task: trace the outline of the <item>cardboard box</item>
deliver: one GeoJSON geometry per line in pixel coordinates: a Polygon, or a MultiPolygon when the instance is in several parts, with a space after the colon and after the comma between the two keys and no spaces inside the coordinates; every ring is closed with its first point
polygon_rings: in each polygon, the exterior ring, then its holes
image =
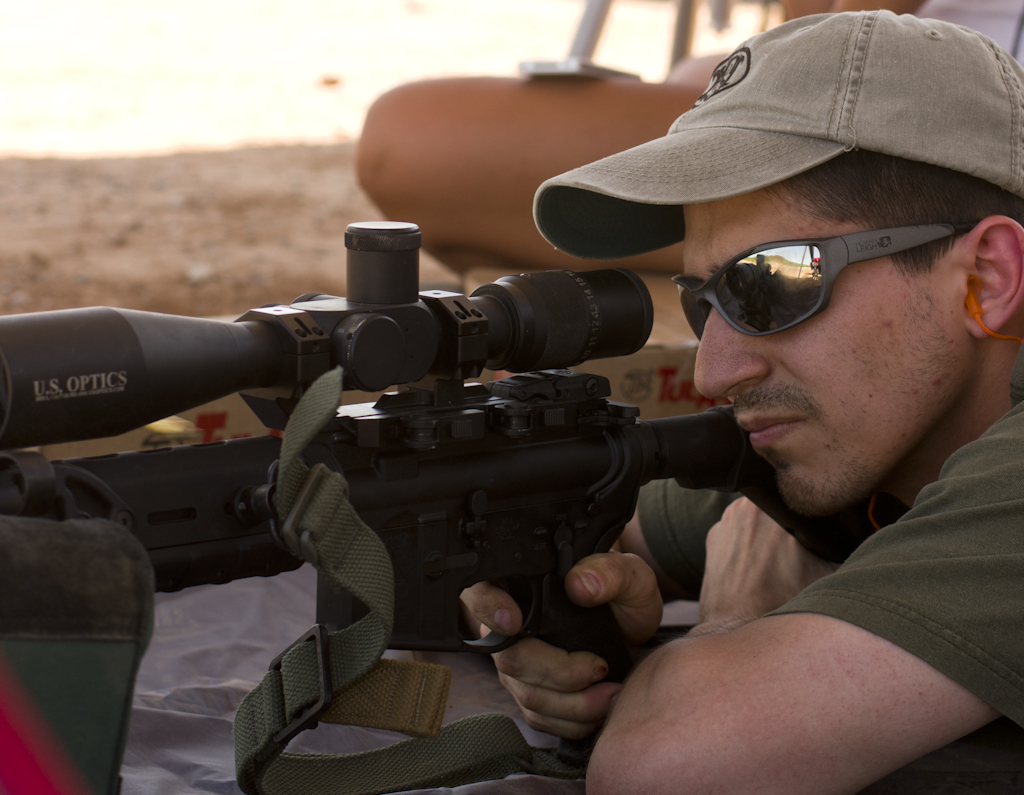
{"type": "MultiPolygon", "coordinates": [[[[282,436],[280,432],[268,429],[259,421],[240,395],[232,394],[184,412],[169,422],[163,420],[117,436],[43,446],[37,449],[51,460],[66,458],[95,456],[127,451],[154,449],[182,444],[197,444],[262,435],[282,436]]],[[[345,392],[344,404],[374,402],[382,393],[353,392],[345,392]]]]}

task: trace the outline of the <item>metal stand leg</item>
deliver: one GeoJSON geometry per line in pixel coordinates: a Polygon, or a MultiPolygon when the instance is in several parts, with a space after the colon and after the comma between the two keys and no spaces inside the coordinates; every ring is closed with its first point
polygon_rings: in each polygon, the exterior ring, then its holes
{"type": "Polygon", "coordinates": [[[523,62],[519,64],[520,75],[531,77],[627,78],[640,79],[636,74],[599,66],[593,63],[592,58],[605,24],[613,0],[588,0],[579,24],[567,58],[561,61],[537,61],[523,62]]]}
{"type": "Polygon", "coordinates": [[[678,0],[670,68],[691,53],[695,27],[696,4],[695,0],[678,0]]]}

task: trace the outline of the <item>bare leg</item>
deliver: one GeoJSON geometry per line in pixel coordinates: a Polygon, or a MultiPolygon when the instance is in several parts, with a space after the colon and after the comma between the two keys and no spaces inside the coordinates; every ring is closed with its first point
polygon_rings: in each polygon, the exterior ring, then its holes
{"type": "MultiPolygon", "coordinates": [[[[380,97],[368,112],[357,156],[358,179],[387,217],[420,223],[426,249],[458,272],[481,266],[523,269],[606,267],[605,263],[574,258],[555,250],[538,233],[532,219],[532,200],[537,187],[549,177],[664,135],[673,121],[690,107],[707,86],[712,71],[723,55],[686,59],[675,66],[665,84],[648,84],[627,80],[472,78],[428,81],[404,85],[380,97]]],[[[782,0],[788,18],[826,11],[878,6],[911,11],[921,0],[874,0],[782,0]]],[[[615,262],[618,266],[674,273],[681,269],[676,246],[615,262]]]]}
{"type": "MultiPolygon", "coordinates": [[[[379,98],[368,113],[357,157],[358,179],[388,218],[417,222],[423,230],[425,248],[455,270],[463,271],[480,266],[526,269],[607,267],[606,263],[576,259],[554,249],[537,231],[532,218],[532,200],[537,187],[547,178],[665,134],[673,121],[691,106],[701,90],[690,85],[648,84],[624,80],[607,80],[470,78],[420,82],[399,87],[379,98]]],[[[680,270],[678,254],[671,248],[614,263],[620,266],[676,273],[680,270]]]]}

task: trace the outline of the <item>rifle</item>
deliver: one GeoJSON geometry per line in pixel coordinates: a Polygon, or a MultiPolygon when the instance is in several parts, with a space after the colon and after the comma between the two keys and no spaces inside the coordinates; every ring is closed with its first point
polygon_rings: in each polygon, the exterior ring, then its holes
{"type": "MultiPolygon", "coordinates": [[[[274,467],[281,441],[271,436],[51,462],[37,453],[13,448],[114,435],[237,391],[268,428],[282,430],[302,394],[317,377],[340,364],[345,388],[373,391],[434,377],[433,385],[384,394],[376,403],[342,407],[303,454],[304,461],[345,473],[353,506],[386,545],[394,568],[396,605],[392,649],[493,652],[516,641],[494,633],[478,642],[459,629],[460,591],[481,580],[501,580],[524,609],[521,636],[536,636],[562,648],[592,650],[610,663],[609,681],[622,680],[631,663],[609,609],[580,609],[566,597],[562,578],[580,558],[609,549],[635,510],[639,487],[652,479],[673,477],[688,487],[743,491],[810,549],[828,560],[843,560],[871,530],[857,510],[825,520],[797,516],[779,499],[772,468],[755,454],[728,409],[642,422],[635,407],[611,400],[608,379],[564,369],[589,359],[630,354],[645,343],[654,317],[650,297],[640,278],[624,269],[508,276],[466,295],[443,291],[418,292],[419,229],[412,224],[352,224],[346,232],[348,297],[307,293],[288,305],[264,305],[228,322],[101,307],[0,317],[0,412],[0,513],[58,519],[105,517],[128,527],[149,551],[160,592],[291,570],[302,564],[295,540],[281,537],[274,505],[274,467]],[[469,382],[486,367],[524,373],[483,385],[469,382]]],[[[337,629],[359,618],[362,605],[320,583],[316,622],[337,629]]]]}

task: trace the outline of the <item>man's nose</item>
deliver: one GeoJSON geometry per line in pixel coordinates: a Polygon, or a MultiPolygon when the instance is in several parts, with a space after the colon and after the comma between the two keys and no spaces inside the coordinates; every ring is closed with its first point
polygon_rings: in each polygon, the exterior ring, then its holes
{"type": "Polygon", "coordinates": [[[728,324],[714,308],[709,315],[696,355],[694,383],[699,392],[706,397],[714,399],[724,398],[740,394],[764,380],[770,372],[770,364],[761,351],[762,339],[743,334],[728,324]]]}

